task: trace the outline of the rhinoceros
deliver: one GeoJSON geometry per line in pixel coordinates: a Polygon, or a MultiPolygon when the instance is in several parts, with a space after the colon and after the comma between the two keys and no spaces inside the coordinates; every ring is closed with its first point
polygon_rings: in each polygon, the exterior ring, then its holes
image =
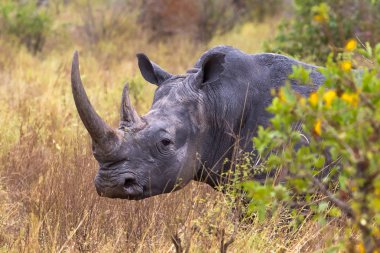
{"type": "Polygon", "coordinates": [[[204,182],[215,188],[226,182],[222,174],[235,168],[225,161],[232,158],[237,146],[240,151],[253,152],[252,138],[257,134],[258,126],[267,126],[272,115],[266,109],[273,99],[272,91],[284,85],[288,80],[295,91],[306,96],[324,82],[324,76],[319,72],[317,67],[303,63],[282,55],[270,53],[248,54],[228,46],[219,46],[206,51],[189,71],[180,75],[170,74],[152,61],[145,54],[137,54],[138,65],[142,75],[146,81],[157,86],[151,108],[147,114],[140,116],[131,104],[128,94],[128,85],[125,85],[122,95],[119,128],[113,129],[96,113],[87,96],[81,81],[79,69],[78,52],[74,53],[71,76],[73,97],[80,117],[92,140],[92,152],[100,167],[95,178],[95,186],[98,194],[105,197],[138,200],[181,189],[192,180],[204,182]],[[303,85],[294,80],[288,79],[294,65],[302,66],[310,71],[310,76],[313,83],[309,85],[303,85]]]}

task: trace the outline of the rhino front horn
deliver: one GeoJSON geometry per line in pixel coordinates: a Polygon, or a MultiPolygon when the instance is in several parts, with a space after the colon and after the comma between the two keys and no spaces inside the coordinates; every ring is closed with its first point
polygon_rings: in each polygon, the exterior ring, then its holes
{"type": "Polygon", "coordinates": [[[78,52],[76,51],[73,57],[71,75],[72,91],[76,106],[80,117],[83,123],[90,135],[93,141],[95,148],[95,152],[99,154],[106,154],[114,150],[118,145],[120,141],[118,135],[109,125],[108,126],[96,112],[92,106],[84,89],[80,76],[79,65],[78,52]]]}
{"type": "Polygon", "coordinates": [[[120,120],[120,126],[123,127],[129,127],[134,126],[136,127],[141,125],[142,121],[140,117],[137,112],[131,104],[131,102],[129,96],[129,87],[127,82],[124,87],[122,95],[121,103],[120,120]]]}

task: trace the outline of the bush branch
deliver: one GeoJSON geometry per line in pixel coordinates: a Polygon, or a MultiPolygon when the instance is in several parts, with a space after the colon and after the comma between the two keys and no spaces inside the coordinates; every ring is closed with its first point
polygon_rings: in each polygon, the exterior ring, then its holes
{"type": "Polygon", "coordinates": [[[309,176],[312,180],[313,182],[319,189],[327,198],[344,212],[348,217],[353,218],[354,218],[354,213],[351,207],[345,202],[334,196],[334,194],[329,191],[321,181],[313,176],[314,175],[309,174],[309,176]]]}

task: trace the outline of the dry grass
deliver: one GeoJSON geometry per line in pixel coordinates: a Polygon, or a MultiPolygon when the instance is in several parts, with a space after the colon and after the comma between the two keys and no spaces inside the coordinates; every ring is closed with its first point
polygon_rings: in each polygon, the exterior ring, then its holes
{"type": "MultiPolygon", "coordinates": [[[[341,232],[338,225],[332,224],[323,227],[309,219],[297,230],[290,230],[282,216],[274,216],[263,222],[255,220],[249,223],[239,223],[225,196],[202,183],[193,183],[181,191],[140,201],[112,200],[98,197],[93,186],[93,179],[97,169],[97,165],[91,154],[89,140],[76,112],[72,98],[69,77],[71,57],[74,49],[81,49],[81,68],[85,85],[93,104],[104,118],[113,125],[117,125],[119,100],[123,83],[126,79],[135,81],[139,91],[134,102],[142,114],[148,110],[154,89],[151,85],[138,86],[143,82],[136,69],[135,52],[143,51],[169,71],[175,73],[182,72],[193,64],[207,45],[193,45],[188,39],[176,38],[166,44],[149,44],[145,33],[133,30],[134,37],[117,36],[108,41],[102,41],[94,45],[80,36],[81,12],[74,5],[61,10],[56,19],[56,24],[64,24],[70,28],[65,36],[50,36],[43,54],[34,56],[5,38],[0,38],[0,154],[0,252],[175,252],[172,236],[180,238],[184,249],[189,248],[191,252],[218,252],[222,240],[227,241],[233,234],[236,238],[229,248],[232,252],[303,252],[324,249],[339,240],[341,232]]],[[[230,44],[251,52],[259,51],[261,42],[271,34],[271,25],[247,25],[213,41],[209,44],[230,44]]],[[[63,32],[57,28],[56,33],[63,32]]]]}

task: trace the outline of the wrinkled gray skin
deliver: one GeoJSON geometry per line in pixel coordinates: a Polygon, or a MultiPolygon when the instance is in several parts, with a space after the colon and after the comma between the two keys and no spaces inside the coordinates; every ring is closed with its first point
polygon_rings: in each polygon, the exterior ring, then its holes
{"type": "Polygon", "coordinates": [[[90,104],[80,79],[78,57],[75,52],[72,68],[72,86],[74,99],[80,116],[93,141],[93,153],[100,166],[95,182],[97,192],[102,196],[113,198],[121,198],[138,200],[179,189],[192,180],[202,181],[214,187],[224,183],[222,173],[231,168],[230,164],[224,162],[226,158],[231,159],[238,135],[239,137],[238,145],[242,151],[252,151],[251,139],[255,135],[259,125],[267,126],[271,115],[264,109],[272,102],[271,90],[284,85],[294,65],[301,65],[310,70],[313,84],[305,86],[299,85],[295,80],[290,80],[292,87],[301,94],[306,96],[324,82],[324,76],[317,71],[316,67],[299,62],[285,56],[270,53],[249,55],[231,47],[220,46],[207,51],[185,75],[172,75],[162,69],[142,54],[137,55],[139,68],[145,80],[158,86],[151,109],[146,115],[140,117],[130,104],[127,84],[123,90],[120,125],[119,129],[112,129],[101,119],[90,104]]]}

